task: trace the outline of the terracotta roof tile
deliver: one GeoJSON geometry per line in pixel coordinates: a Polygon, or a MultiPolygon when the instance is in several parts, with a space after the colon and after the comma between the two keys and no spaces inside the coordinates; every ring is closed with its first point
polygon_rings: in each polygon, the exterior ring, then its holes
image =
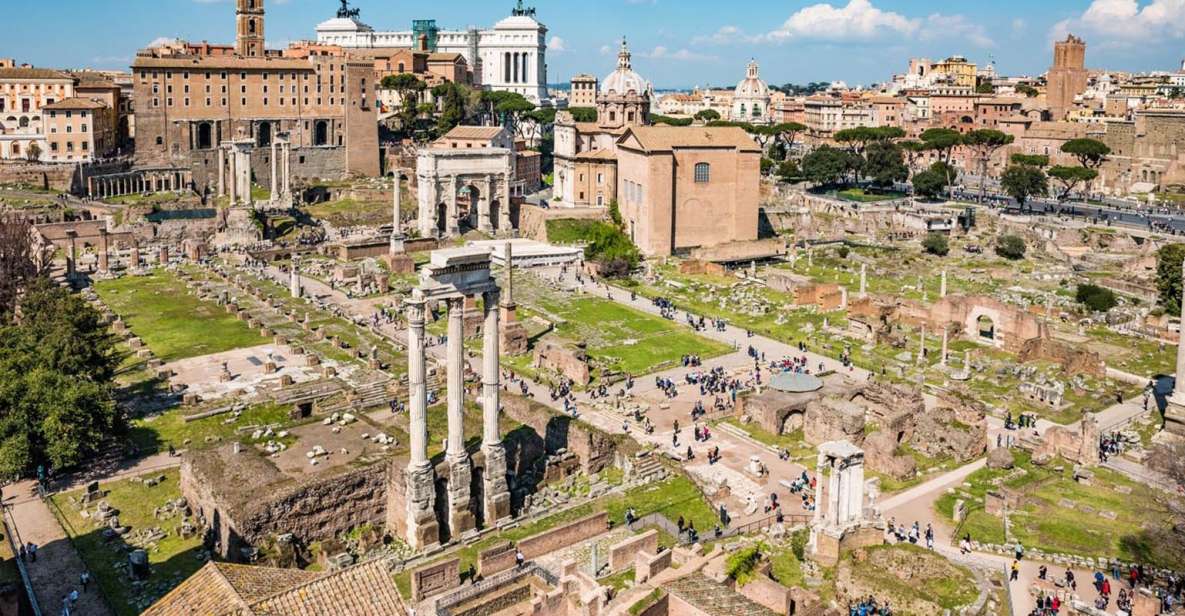
{"type": "Polygon", "coordinates": [[[84,98],[75,97],[64,99],[41,107],[47,110],[88,110],[101,109],[106,107],[106,105],[95,100],[84,98]]]}
{"type": "Polygon", "coordinates": [[[500,127],[474,126],[461,126],[459,125],[450,130],[443,138],[448,139],[493,139],[500,135],[504,129],[500,127]]]}
{"type": "Polygon", "coordinates": [[[645,151],[666,151],[678,148],[688,148],[693,147],[708,148],[712,147],[733,148],[743,151],[760,151],[760,146],[742,129],[734,126],[708,127],[637,126],[629,129],[618,141],[619,145],[624,145],[633,137],[637,142],[639,148],[645,151]]]}
{"type": "Polygon", "coordinates": [[[314,70],[314,65],[310,60],[286,58],[246,58],[238,56],[220,55],[210,56],[189,56],[167,57],[136,56],[132,64],[133,68],[214,69],[247,70],[314,70]]]}
{"type": "Polygon", "coordinates": [[[0,79],[24,79],[47,80],[73,80],[73,77],[66,73],[61,71],[50,69],[13,67],[15,68],[0,68],[0,79]]]}
{"type": "Polygon", "coordinates": [[[257,602],[250,607],[257,616],[288,616],[298,614],[315,614],[319,616],[386,616],[403,613],[397,590],[385,559],[377,559],[338,571],[257,602]]]}

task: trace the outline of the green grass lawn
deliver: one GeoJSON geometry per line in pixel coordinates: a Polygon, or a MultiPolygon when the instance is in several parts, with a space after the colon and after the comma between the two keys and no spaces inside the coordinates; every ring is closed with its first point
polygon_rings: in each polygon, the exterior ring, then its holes
{"type": "MultiPolygon", "coordinates": [[[[257,426],[278,425],[287,427],[294,424],[288,417],[289,409],[275,404],[263,404],[249,407],[242,412],[237,421],[227,424],[227,420],[232,415],[224,414],[186,422],[184,418],[187,413],[178,407],[159,414],[132,420],[129,437],[143,455],[167,450],[170,445],[177,449],[202,448],[215,446],[236,436],[236,429],[245,426],[257,426]],[[211,443],[205,443],[206,437],[216,437],[218,441],[211,443]]],[[[240,439],[248,441],[249,433],[240,439]]]]}
{"type": "Polygon", "coordinates": [[[894,544],[866,548],[867,559],[858,566],[853,566],[853,574],[856,579],[876,590],[878,598],[886,599],[891,596],[898,600],[893,602],[894,614],[900,613],[904,616],[928,616],[901,611],[901,604],[907,601],[929,601],[948,611],[972,604],[978,596],[978,588],[973,574],[968,570],[947,561],[940,556],[919,546],[908,544],[894,544]],[[936,574],[908,579],[901,578],[899,567],[905,563],[920,567],[923,562],[927,570],[936,574]]]}
{"type": "Polygon", "coordinates": [[[841,200],[861,202],[874,202],[905,198],[905,193],[893,191],[870,191],[863,188],[854,187],[835,192],[835,196],[841,200]]]}
{"type": "Polygon", "coordinates": [[[1025,452],[1015,452],[1017,468],[1025,469],[1025,474],[1007,479],[1011,471],[983,468],[969,476],[960,494],[945,494],[936,501],[935,509],[949,520],[952,516],[955,500],[963,497],[970,511],[959,533],[970,533],[974,541],[1004,543],[1003,521],[987,514],[982,510],[983,494],[996,488],[994,482],[1023,493],[1025,497],[1023,506],[1009,515],[1012,536],[1027,548],[1092,557],[1118,557],[1126,560],[1159,562],[1160,556],[1156,546],[1148,545],[1142,534],[1144,523],[1167,523],[1167,518],[1155,501],[1153,489],[1104,468],[1094,468],[1095,477],[1090,486],[1076,482],[1072,479],[1072,464],[1059,459],[1043,467],[1034,466],[1025,452]],[[1104,511],[1114,512],[1117,518],[1113,521],[1098,514],[1104,511]]]}
{"type": "Polygon", "coordinates": [[[156,356],[166,362],[263,344],[268,341],[215,303],[203,301],[188,293],[185,284],[172,274],[164,271],[157,271],[146,276],[132,276],[96,282],[95,290],[114,312],[120,315],[133,332],[143,340],[156,356]]]}
{"type": "MultiPolygon", "coordinates": [[[[693,523],[705,536],[718,520],[716,511],[705,499],[692,481],[684,476],[676,476],[664,481],[637,487],[622,494],[605,497],[535,521],[488,536],[475,543],[461,548],[441,558],[460,557],[460,571],[466,571],[471,564],[475,564],[478,553],[497,544],[509,541],[516,541],[529,537],[600,511],[607,511],[613,524],[624,524],[624,513],[629,508],[634,508],[637,516],[642,517],[650,513],[659,512],[674,520],[681,516],[693,523]]],[[[410,596],[410,571],[405,571],[395,576],[396,585],[405,597],[410,596]]]]}
{"type": "MultiPolygon", "coordinates": [[[[391,224],[393,203],[387,200],[356,199],[347,197],[340,199],[302,207],[312,217],[326,221],[337,227],[391,224]]],[[[402,217],[406,221],[415,207],[415,195],[411,194],[407,188],[402,187],[402,217]]]]}
{"type": "MultiPolygon", "coordinates": [[[[106,499],[111,506],[119,510],[120,523],[131,527],[134,531],[158,527],[167,532],[168,536],[158,542],[148,551],[151,568],[150,585],[161,588],[145,599],[156,599],[199,569],[205,563],[194,557],[200,548],[200,537],[182,538],[175,532],[181,523],[180,515],[158,521],[154,516],[154,508],[180,496],[179,471],[175,469],[150,475],[165,475],[165,482],[154,487],[129,479],[102,484],[102,488],[111,492],[106,499]]],[[[69,500],[80,498],[82,490],[52,496],[55,512],[98,585],[119,616],[131,616],[140,613],[144,606],[136,604],[136,596],[126,578],[116,566],[127,561],[127,555],[121,548],[122,539],[109,543],[102,538],[100,526],[82,517],[69,500]]]]}
{"type": "Polygon", "coordinates": [[[595,229],[611,225],[603,220],[583,219],[551,219],[546,222],[547,237],[549,242],[559,244],[575,244],[587,241],[595,229]]]}
{"type": "Polygon", "coordinates": [[[760,443],[777,448],[783,448],[790,452],[791,457],[796,459],[809,458],[817,454],[817,449],[805,443],[803,433],[801,429],[791,433],[778,435],[768,432],[755,422],[744,423],[734,416],[721,420],[741,430],[760,443]]]}
{"type": "MultiPolygon", "coordinates": [[[[624,306],[614,301],[592,296],[574,296],[553,291],[534,276],[523,275],[516,278],[516,298],[522,311],[521,318],[537,315],[553,323],[555,335],[573,342],[585,342],[592,365],[617,372],[641,375],[679,366],[683,355],[697,354],[704,359],[732,352],[731,346],[698,335],[680,324],[624,306]]],[[[525,368],[512,360],[509,364],[517,369],[525,368]]]]}

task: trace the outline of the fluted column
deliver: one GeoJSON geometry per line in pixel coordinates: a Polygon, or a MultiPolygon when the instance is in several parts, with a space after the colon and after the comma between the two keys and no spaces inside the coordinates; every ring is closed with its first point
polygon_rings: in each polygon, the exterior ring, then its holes
{"type": "Polygon", "coordinates": [[[275,200],[279,194],[279,182],[278,173],[279,169],[278,158],[278,146],[277,141],[273,140],[270,147],[271,151],[271,158],[270,199],[275,200]]]}
{"type": "Polygon", "coordinates": [[[468,454],[465,449],[463,425],[464,415],[464,329],[463,325],[464,297],[448,299],[447,370],[447,409],[448,431],[446,450],[446,460],[449,466],[448,498],[449,518],[449,529],[452,536],[457,537],[474,527],[474,518],[470,509],[470,484],[473,476],[468,454]]]}
{"type": "Polygon", "coordinates": [[[427,448],[426,405],[427,399],[425,372],[425,303],[423,299],[413,297],[406,301],[408,324],[408,345],[409,417],[411,454],[410,465],[419,467],[428,465],[427,448]]]}
{"type": "Polygon", "coordinates": [[[405,301],[408,323],[408,355],[410,458],[405,471],[406,540],[413,549],[421,549],[440,543],[439,524],[435,516],[435,473],[427,455],[426,395],[424,342],[425,338],[425,301],[417,292],[405,301]]]}
{"type": "Polygon", "coordinates": [[[488,527],[510,517],[510,495],[507,482],[506,452],[502,444],[499,428],[500,398],[500,358],[499,292],[495,290],[483,294],[484,323],[483,334],[483,439],[482,450],[486,461],[483,477],[484,509],[484,520],[488,527]]]}

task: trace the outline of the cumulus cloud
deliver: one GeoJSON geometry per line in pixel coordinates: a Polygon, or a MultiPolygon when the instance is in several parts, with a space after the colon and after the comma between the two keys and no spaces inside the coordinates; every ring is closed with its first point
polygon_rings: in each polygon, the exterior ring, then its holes
{"type": "Polygon", "coordinates": [[[1051,37],[1061,39],[1071,32],[1103,46],[1131,46],[1137,44],[1144,45],[1152,41],[1185,38],[1185,0],[1153,0],[1143,3],[1138,0],[1094,0],[1081,15],[1058,22],[1051,30],[1051,37]]]}
{"type": "Polygon", "coordinates": [[[558,36],[552,36],[550,40],[548,41],[547,46],[548,51],[557,53],[567,51],[566,42],[564,39],[558,36]]]}
{"type": "Polygon", "coordinates": [[[889,39],[906,39],[937,40],[951,38],[968,41],[979,47],[991,47],[994,43],[983,27],[962,15],[932,14],[925,18],[911,17],[877,8],[870,0],[850,0],[843,6],[821,3],[805,7],[794,13],[778,28],[767,33],[749,34],[734,25],[725,25],[712,34],[694,37],[692,43],[724,45],[732,44],[783,43],[809,41],[832,42],[861,42],[889,39]]]}
{"type": "Polygon", "coordinates": [[[912,35],[920,26],[919,20],[908,18],[900,14],[875,8],[869,0],[850,0],[846,6],[840,7],[824,3],[808,6],[791,15],[780,27],[763,36],[774,42],[806,39],[841,40],[871,40],[887,35],[912,35]]]}

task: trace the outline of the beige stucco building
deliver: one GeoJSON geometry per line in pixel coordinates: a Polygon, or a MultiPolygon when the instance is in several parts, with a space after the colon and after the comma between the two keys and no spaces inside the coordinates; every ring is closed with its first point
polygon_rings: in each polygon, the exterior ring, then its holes
{"type": "Polygon", "coordinates": [[[736,127],[695,127],[639,126],[629,128],[617,142],[618,202],[627,233],[643,253],[650,256],[686,253],[692,249],[757,239],[761,148],[741,129],[736,127]]]}
{"type": "Polygon", "coordinates": [[[47,135],[48,150],[41,154],[41,160],[47,162],[88,162],[98,158],[104,158],[113,152],[118,142],[117,133],[107,106],[94,100],[83,98],[69,98],[43,107],[47,135]]]}

